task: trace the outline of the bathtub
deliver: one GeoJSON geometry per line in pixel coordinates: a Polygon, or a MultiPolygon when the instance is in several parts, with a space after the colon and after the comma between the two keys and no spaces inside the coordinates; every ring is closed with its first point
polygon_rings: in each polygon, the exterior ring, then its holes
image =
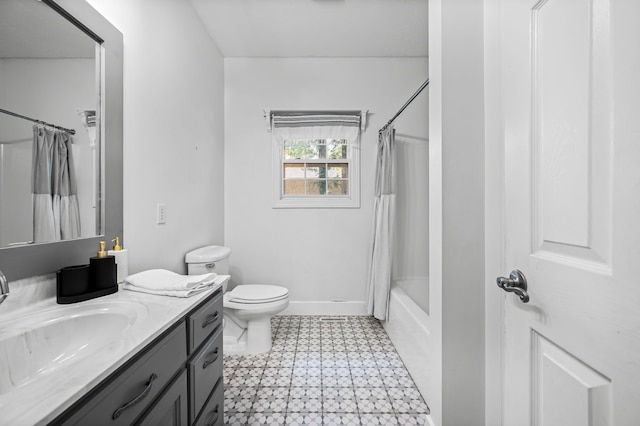
{"type": "MultiPolygon", "coordinates": [[[[430,335],[429,328],[429,317],[426,312],[419,307],[404,290],[401,286],[393,285],[390,294],[389,315],[387,321],[383,321],[383,326],[428,405],[429,403],[427,398],[429,394],[427,385],[428,381],[427,374],[429,370],[428,366],[431,352],[429,348],[430,335]]],[[[421,285],[428,286],[428,281],[421,285]]]]}

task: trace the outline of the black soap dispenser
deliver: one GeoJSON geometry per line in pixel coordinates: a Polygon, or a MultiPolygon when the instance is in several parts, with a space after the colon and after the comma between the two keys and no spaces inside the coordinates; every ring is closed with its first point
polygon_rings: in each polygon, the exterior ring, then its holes
{"type": "Polygon", "coordinates": [[[90,281],[95,291],[103,291],[107,294],[118,291],[117,280],[117,268],[115,260],[115,256],[110,256],[105,249],[105,241],[100,241],[99,244],[100,248],[96,256],[90,258],[90,281]]]}

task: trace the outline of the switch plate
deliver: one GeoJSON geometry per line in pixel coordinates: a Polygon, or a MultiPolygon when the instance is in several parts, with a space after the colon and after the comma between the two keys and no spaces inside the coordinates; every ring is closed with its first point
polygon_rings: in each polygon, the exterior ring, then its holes
{"type": "Polygon", "coordinates": [[[166,222],[166,205],[164,204],[158,203],[157,206],[157,224],[165,224],[166,222]]]}

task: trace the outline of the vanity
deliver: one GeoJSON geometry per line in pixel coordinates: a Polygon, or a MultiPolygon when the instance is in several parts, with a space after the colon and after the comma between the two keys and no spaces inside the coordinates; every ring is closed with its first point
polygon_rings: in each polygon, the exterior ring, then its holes
{"type": "Polygon", "coordinates": [[[189,298],[158,296],[123,290],[111,295],[73,305],[57,305],[54,300],[45,300],[14,313],[1,316],[0,344],[5,346],[0,362],[9,371],[2,371],[2,376],[14,378],[16,383],[0,382],[0,424],[23,425],[43,424],[60,425],[222,425],[223,421],[222,285],[230,276],[219,276],[213,288],[189,298]],[[31,346],[27,352],[21,352],[25,343],[31,346]],[[10,358],[12,353],[20,362],[10,358]]]}

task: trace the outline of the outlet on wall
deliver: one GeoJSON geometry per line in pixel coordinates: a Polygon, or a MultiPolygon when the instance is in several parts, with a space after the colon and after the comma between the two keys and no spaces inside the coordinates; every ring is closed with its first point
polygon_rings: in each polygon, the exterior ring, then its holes
{"type": "Polygon", "coordinates": [[[157,207],[157,224],[165,224],[166,222],[166,205],[158,202],[157,207]]]}

